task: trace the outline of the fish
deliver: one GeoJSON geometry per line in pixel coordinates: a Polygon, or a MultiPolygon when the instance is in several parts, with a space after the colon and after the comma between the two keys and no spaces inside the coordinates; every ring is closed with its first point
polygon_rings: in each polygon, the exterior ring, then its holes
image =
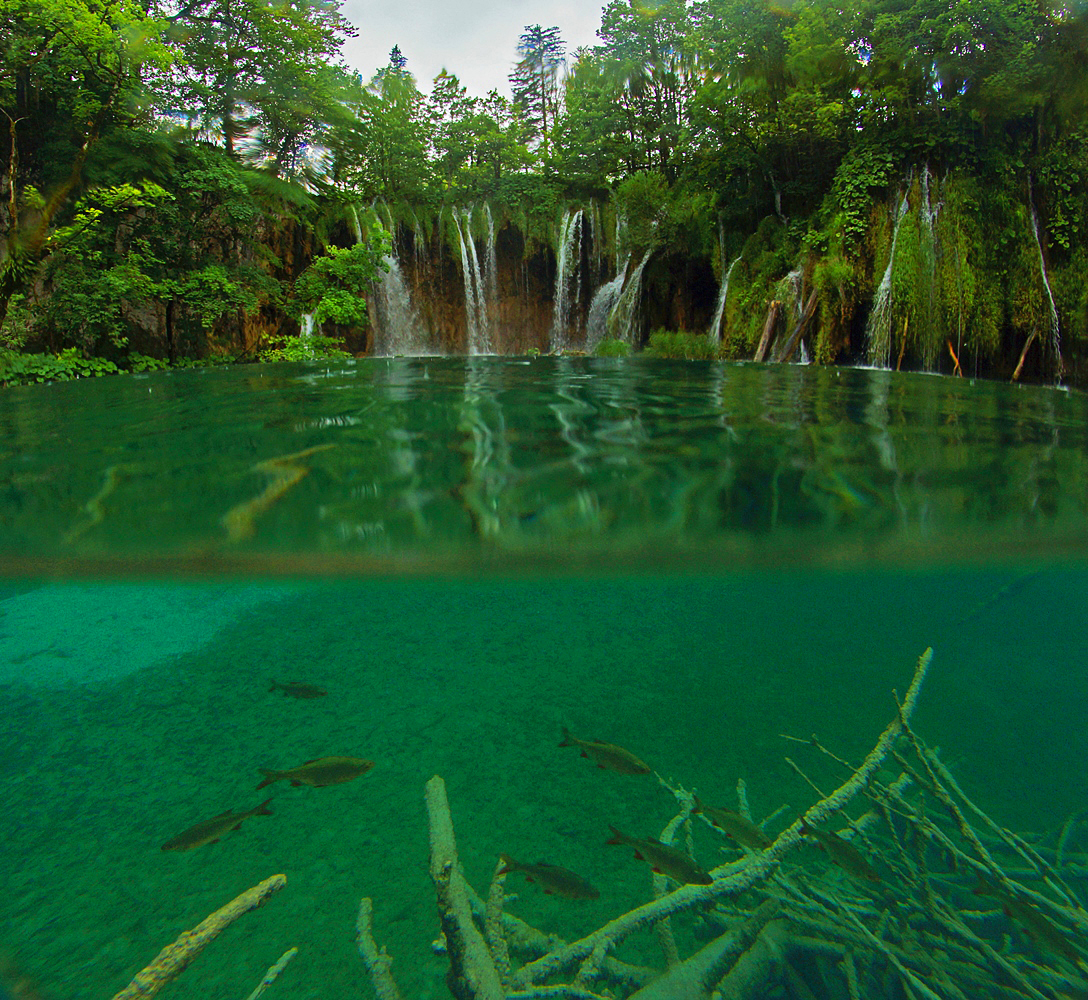
{"type": "Polygon", "coordinates": [[[259,769],[265,779],[257,786],[258,790],[276,781],[289,780],[292,786],[308,785],[314,787],[319,787],[348,782],[370,770],[374,765],[373,761],[343,756],[329,756],[308,761],[297,767],[286,770],[259,769]]]}
{"type": "Polygon", "coordinates": [[[883,879],[857,848],[837,834],[810,826],[803,819],[799,832],[814,838],[826,852],[831,861],[856,880],[872,883],[881,883],[883,879]]]}
{"type": "Polygon", "coordinates": [[[703,814],[713,825],[742,846],[763,851],[772,844],[771,838],[766,835],[759,826],[739,813],[726,809],[704,805],[696,797],[693,812],[703,814]]]}
{"type": "Polygon", "coordinates": [[[711,875],[697,866],[685,852],[654,839],[632,837],[610,826],[612,837],[605,843],[626,845],[635,849],[634,858],[648,862],[653,871],[683,884],[696,884],[709,885],[714,881],[711,875]]]}
{"type": "Polygon", "coordinates": [[[528,881],[538,883],[545,893],[575,900],[591,900],[599,898],[599,891],[585,879],[573,872],[542,860],[534,864],[520,862],[505,854],[499,854],[504,867],[500,870],[500,874],[519,872],[524,875],[528,881]]]}
{"type": "Polygon", "coordinates": [[[651,773],[651,768],[630,752],[618,746],[595,739],[583,740],[573,736],[566,727],[562,727],[563,739],[559,746],[576,746],[580,748],[582,757],[591,758],[599,768],[612,770],[622,774],[638,775],[651,773]]]}
{"type": "Polygon", "coordinates": [[[298,681],[289,681],[282,683],[272,679],[269,692],[282,691],[284,695],[298,699],[313,699],[326,696],[328,691],[314,685],[298,681]]]}
{"type": "Polygon", "coordinates": [[[256,815],[272,815],[268,805],[272,801],[270,797],[259,805],[249,810],[237,813],[225,812],[213,818],[194,825],[162,845],[161,851],[186,851],[217,842],[223,835],[232,830],[238,830],[244,820],[256,815]]]}

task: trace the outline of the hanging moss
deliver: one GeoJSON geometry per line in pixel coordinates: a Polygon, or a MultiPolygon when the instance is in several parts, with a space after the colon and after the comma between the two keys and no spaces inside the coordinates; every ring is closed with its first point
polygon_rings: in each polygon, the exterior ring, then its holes
{"type": "Polygon", "coordinates": [[[797,242],[775,216],[767,216],[745,242],[740,261],[733,270],[722,326],[722,347],[728,357],[750,357],[758,344],[770,302],[775,297],[776,285],[796,266],[800,254],[797,242]]]}
{"type": "Polygon", "coordinates": [[[819,322],[813,342],[813,359],[818,362],[829,363],[850,350],[850,333],[854,317],[858,307],[858,294],[861,283],[857,261],[838,255],[818,257],[812,269],[812,284],[818,296],[819,306],[819,322]]]}

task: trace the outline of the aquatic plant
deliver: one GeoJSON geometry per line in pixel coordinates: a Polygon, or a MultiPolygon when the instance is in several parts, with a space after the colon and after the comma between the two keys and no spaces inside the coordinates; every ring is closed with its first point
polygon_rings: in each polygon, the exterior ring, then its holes
{"type": "Polygon", "coordinates": [[[628,357],[631,353],[631,345],[624,341],[611,337],[606,337],[599,342],[593,352],[594,355],[600,357],[628,357]]]}
{"type": "Polygon", "coordinates": [[[646,347],[643,352],[647,357],[662,358],[673,358],[689,360],[714,360],[720,357],[719,344],[710,340],[705,334],[671,331],[660,329],[651,333],[646,347]]]}

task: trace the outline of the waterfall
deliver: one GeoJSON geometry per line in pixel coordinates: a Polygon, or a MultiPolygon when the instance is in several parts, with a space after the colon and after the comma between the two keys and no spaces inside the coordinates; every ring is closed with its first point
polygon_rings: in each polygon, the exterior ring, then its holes
{"type": "Polygon", "coordinates": [[[637,341],[639,333],[638,324],[642,274],[654,250],[648,250],[625,285],[608,320],[607,327],[612,336],[633,346],[637,341]]]}
{"type": "Polygon", "coordinates": [[[465,291],[467,330],[467,354],[472,355],[491,353],[486,295],[477,253],[471,230],[472,210],[464,209],[459,213],[455,208],[452,213],[459,240],[465,291]]]}
{"type": "Polygon", "coordinates": [[[600,209],[598,201],[592,201],[590,216],[590,243],[591,281],[596,282],[600,276],[604,247],[603,233],[600,209]]]}
{"type": "Polygon", "coordinates": [[[625,268],[620,265],[621,259],[627,261],[630,257],[630,251],[626,246],[626,220],[622,213],[617,213],[615,223],[615,256],[617,273],[622,272],[625,268]]]}
{"type": "Polygon", "coordinates": [[[1050,313],[1048,335],[1049,341],[1046,345],[1046,350],[1053,356],[1056,374],[1060,375],[1062,367],[1060,348],[1060,323],[1046,268],[1043,249],[1039,231],[1038,219],[1033,197],[1030,175],[1028,189],[1031,225],[1038,252],[1040,273],[1048,301],[1050,313]]]}
{"type": "Polygon", "coordinates": [[[593,352],[606,335],[608,319],[620,297],[626,273],[628,263],[625,259],[614,280],[600,286],[594,295],[589,310],[586,327],[586,351],[593,352]]]}
{"type": "Polygon", "coordinates": [[[419,355],[428,353],[428,334],[411,302],[410,293],[395,252],[383,258],[388,269],[379,279],[375,296],[376,316],[374,344],[372,350],[373,356],[419,355]]]}
{"type": "Polygon", "coordinates": [[[315,333],[315,328],[320,329],[315,320],[315,314],[311,313],[304,313],[301,318],[301,326],[300,335],[302,340],[307,341],[311,341],[315,333]]]}
{"type": "Polygon", "coordinates": [[[898,209],[888,263],[880,284],[875,295],[872,309],[866,328],[866,354],[868,363],[875,367],[886,368],[890,367],[891,335],[891,290],[896,244],[901,223],[909,208],[907,194],[904,193],[898,209]]]}
{"type": "Polygon", "coordinates": [[[721,342],[721,324],[727,297],[730,278],[733,269],[740,260],[739,254],[726,269],[726,252],[724,223],[719,225],[720,258],[723,276],[713,318],[708,331],[708,339],[712,342],[717,343],[721,342]]]}
{"type": "Polygon", "coordinates": [[[572,277],[579,273],[583,211],[579,210],[572,215],[568,209],[563,216],[560,229],[555,290],[553,300],[553,319],[550,335],[550,350],[554,353],[568,346],[568,328],[570,324],[571,289],[572,277]]]}
{"type": "MultiPolygon", "coordinates": [[[[428,353],[429,336],[411,301],[410,292],[394,245],[390,253],[383,258],[386,269],[375,278],[372,300],[375,314],[372,318],[374,340],[371,351],[374,356],[419,355],[428,353]]],[[[352,205],[352,215],[357,243],[363,241],[363,232],[357,207],[352,205]]]]}
{"type": "Polygon", "coordinates": [[[472,209],[462,210],[465,233],[464,241],[467,245],[472,269],[472,280],[475,286],[475,293],[474,297],[477,311],[476,336],[475,340],[470,340],[468,347],[468,354],[488,354],[492,352],[490,342],[490,327],[487,298],[484,278],[477,254],[476,244],[472,234],[472,209]]]}
{"type": "Polygon", "coordinates": [[[935,224],[941,204],[932,205],[929,178],[928,164],[921,173],[922,201],[920,207],[920,216],[922,224],[920,249],[925,274],[919,277],[925,284],[924,295],[922,299],[923,313],[920,317],[920,329],[916,332],[921,339],[923,368],[928,371],[936,370],[941,338],[938,333],[937,310],[937,250],[935,224]]]}

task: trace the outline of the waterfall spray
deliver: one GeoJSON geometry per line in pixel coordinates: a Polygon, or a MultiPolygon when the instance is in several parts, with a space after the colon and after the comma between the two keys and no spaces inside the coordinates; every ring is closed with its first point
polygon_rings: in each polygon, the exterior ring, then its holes
{"type": "Polygon", "coordinates": [[[642,277],[643,272],[654,250],[648,250],[627,281],[609,318],[607,324],[610,335],[631,345],[636,343],[639,334],[638,325],[642,277]]]}
{"type": "Polygon", "coordinates": [[[890,367],[891,337],[891,290],[896,248],[900,226],[909,208],[907,193],[904,194],[899,204],[887,267],[876,293],[866,330],[867,347],[866,352],[868,363],[875,367],[886,368],[890,367]]]}
{"type": "Polygon", "coordinates": [[[935,224],[941,205],[933,205],[931,197],[929,165],[923,168],[921,180],[922,198],[920,206],[921,232],[921,254],[924,273],[918,277],[925,282],[921,304],[923,308],[918,333],[921,339],[923,367],[928,371],[935,370],[942,339],[938,333],[937,276],[937,258],[938,252],[935,224]]]}
{"type": "Polygon", "coordinates": [[[626,259],[614,279],[600,286],[594,295],[588,313],[586,328],[586,351],[593,352],[607,333],[607,321],[618,301],[622,290],[628,264],[626,259]]]}
{"type": "Polygon", "coordinates": [[[1040,236],[1037,213],[1033,198],[1031,180],[1029,174],[1028,189],[1031,227],[1037,247],[1041,280],[1045,291],[1049,306],[1048,341],[1045,348],[1053,358],[1055,373],[1060,375],[1062,370],[1060,335],[1060,323],[1046,268],[1043,248],[1040,236]]]}
{"type": "Polygon", "coordinates": [[[550,351],[555,352],[568,346],[568,328],[570,324],[571,288],[572,277],[578,273],[581,257],[580,248],[583,213],[580,209],[572,215],[568,210],[563,216],[560,229],[552,327],[550,333],[550,351]]]}
{"type": "MultiPolygon", "coordinates": [[[[462,209],[459,214],[455,208],[452,213],[459,239],[465,292],[468,343],[467,350],[468,355],[488,354],[492,352],[490,340],[490,327],[487,296],[484,277],[479,261],[472,233],[472,209],[462,209]]],[[[493,228],[488,252],[493,253],[493,228]]]]}

